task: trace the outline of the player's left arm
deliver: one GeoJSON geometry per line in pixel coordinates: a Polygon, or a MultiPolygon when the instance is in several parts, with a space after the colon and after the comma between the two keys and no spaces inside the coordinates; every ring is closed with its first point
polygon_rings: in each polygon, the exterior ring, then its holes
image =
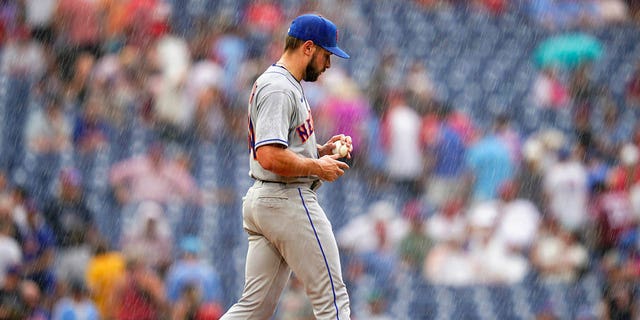
{"type": "Polygon", "coordinates": [[[347,158],[351,158],[351,153],[353,149],[351,136],[345,136],[344,134],[340,134],[334,136],[324,144],[318,146],[318,153],[319,157],[327,155],[333,155],[334,142],[341,140],[345,144],[346,144],[348,149],[348,153],[347,158]]]}

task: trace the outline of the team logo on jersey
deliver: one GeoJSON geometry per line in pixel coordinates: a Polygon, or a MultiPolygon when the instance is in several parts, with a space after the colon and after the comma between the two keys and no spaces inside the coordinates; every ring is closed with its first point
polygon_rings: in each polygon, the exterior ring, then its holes
{"type": "Polygon", "coordinates": [[[296,126],[296,131],[300,137],[302,141],[302,143],[305,143],[314,132],[314,125],[311,113],[308,113],[308,117],[307,118],[302,124],[297,127],[296,126]]]}

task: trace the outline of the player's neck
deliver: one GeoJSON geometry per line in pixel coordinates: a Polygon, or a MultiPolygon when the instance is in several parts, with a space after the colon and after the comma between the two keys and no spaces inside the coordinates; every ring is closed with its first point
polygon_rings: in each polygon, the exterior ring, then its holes
{"type": "Polygon", "coordinates": [[[304,68],[298,63],[295,62],[301,59],[297,59],[286,53],[281,56],[281,58],[276,62],[276,66],[277,65],[284,68],[300,83],[303,77],[304,68]]]}

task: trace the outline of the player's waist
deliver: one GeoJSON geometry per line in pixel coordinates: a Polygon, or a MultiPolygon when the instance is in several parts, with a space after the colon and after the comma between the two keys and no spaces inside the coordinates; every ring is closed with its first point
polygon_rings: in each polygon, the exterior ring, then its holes
{"type": "Polygon", "coordinates": [[[254,185],[276,185],[280,186],[284,188],[308,188],[314,191],[318,189],[321,186],[322,182],[321,180],[317,180],[301,182],[288,182],[272,181],[256,179],[254,185]]]}

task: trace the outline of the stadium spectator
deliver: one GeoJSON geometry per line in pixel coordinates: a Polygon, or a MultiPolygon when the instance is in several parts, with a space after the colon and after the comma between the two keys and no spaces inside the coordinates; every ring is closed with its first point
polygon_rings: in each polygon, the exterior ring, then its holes
{"type": "Polygon", "coordinates": [[[57,250],[55,266],[56,278],[62,281],[84,278],[86,265],[91,255],[89,246],[97,235],[97,229],[94,223],[93,213],[85,203],[84,191],[80,172],[74,168],[68,167],[61,170],[58,177],[58,188],[56,194],[47,201],[42,210],[46,222],[52,228],[55,238],[57,250]]]}
{"type": "Polygon", "coordinates": [[[223,89],[223,67],[210,59],[194,62],[190,71],[186,90],[193,101],[189,103],[194,104],[194,134],[199,140],[220,143],[228,143],[228,139],[232,137],[232,128],[230,124],[233,120],[231,107],[227,97],[223,89]]]}
{"type": "Polygon", "coordinates": [[[423,275],[428,282],[435,284],[458,286],[470,285],[478,283],[478,273],[475,265],[471,257],[465,247],[467,238],[451,238],[436,244],[429,252],[426,257],[424,264],[423,275]]]}
{"type": "Polygon", "coordinates": [[[405,93],[401,91],[394,91],[389,93],[388,100],[388,105],[382,118],[381,131],[381,142],[385,152],[386,163],[385,168],[387,174],[390,180],[394,185],[399,195],[405,195],[400,199],[400,203],[404,203],[408,199],[417,197],[422,189],[419,185],[424,173],[423,171],[424,157],[420,147],[420,131],[421,121],[420,116],[416,111],[414,107],[407,104],[405,93]]]}
{"type": "Polygon", "coordinates": [[[30,32],[26,26],[19,26],[10,36],[8,41],[4,47],[1,65],[2,71],[10,75],[22,77],[31,81],[39,79],[44,73],[46,68],[45,54],[41,45],[31,38],[30,32]]]}
{"type": "Polygon", "coordinates": [[[150,201],[140,203],[130,224],[126,224],[122,233],[121,244],[123,252],[136,252],[142,263],[163,275],[166,270],[172,262],[173,252],[173,234],[163,208],[157,203],[150,201]]]}
{"type": "Polygon", "coordinates": [[[588,63],[582,63],[572,72],[569,84],[569,92],[573,103],[574,109],[585,109],[588,114],[591,114],[591,110],[595,107],[599,94],[598,90],[601,89],[596,87],[590,76],[592,64],[588,63]]]}
{"type": "Polygon", "coordinates": [[[6,279],[11,276],[9,271],[22,272],[22,269],[8,270],[13,266],[19,266],[22,262],[22,251],[18,241],[15,240],[13,234],[12,223],[9,216],[2,216],[0,219],[0,252],[2,253],[0,256],[0,284],[11,280],[6,279]]]}
{"type": "Polygon", "coordinates": [[[104,112],[107,106],[103,105],[101,100],[96,97],[88,98],[82,109],[81,113],[75,120],[73,131],[73,143],[76,150],[83,155],[92,154],[104,147],[108,143],[111,136],[111,127],[105,118],[104,112]]]}
{"type": "Polygon", "coordinates": [[[222,310],[221,306],[202,303],[201,293],[198,289],[196,284],[192,283],[187,283],[182,289],[181,295],[174,305],[172,315],[172,319],[179,319],[218,320],[222,315],[222,310]]]}
{"type": "Polygon", "coordinates": [[[586,268],[588,263],[589,255],[586,247],[580,243],[577,233],[565,230],[553,217],[549,216],[542,220],[542,224],[537,237],[531,249],[531,262],[539,277],[542,281],[549,282],[574,282],[586,268]]]}
{"type": "Polygon", "coordinates": [[[43,296],[41,291],[37,284],[33,282],[29,281],[22,281],[20,290],[22,298],[25,304],[26,308],[25,313],[26,315],[25,320],[45,320],[50,319],[50,314],[47,309],[48,305],[43,300],[43,298],[47,299],[49,297],[47,295],[43,296]]]}
{"type": "Polygon", "coordinates": [[[124,4],[124,11],[126,14],[124,19],[125,37],[124,42],[142,50],[145,53],[158,39],[169,31],[170,27],[168,19],[172,13],[172,9],[168,2],[163,0],[131,0],[124,4]]]}
{"type": "Polygon", "coordinates": [[[466,147],[461,136],[453,127],[449,121],[449,117],[453,111],[450,105],[444,104],[436,106],[435,117],[427,116],[423,119],[423,128],[422,139],[425,146],[424,155],[426,159],[426,168],[429,172],[425,188],[426,194],[426,198],[430,204],[438,208],[452,198],[458,196],[466,191],[464,183],[465,163],[465,159],[466,147]],[[432,124],[426,123],[436,121],[432,124]]]}
{"type": "Polygon", "coordinates": [[[113,52],[121,49],[125,44],[127,30],[129,26],[131,12],[127,12],[128,6],[131,1],[107,0],[101,0],[99,4],[103,19],[103,48],[106,53],[113,53],[113,52]]]}
{"type": "Polygon", "coordinates": [[[306,296],[302,282],[292,274],[287,290],[284,291],[280,306],[276,312],[277,319],[288,320],[310,320],[315,319],[312,306],[309,300],[306,296]]]}
{"type": "Polygon", "coordinates": [[[143,261],[135,257],[137,252],[128,253],[125,272],[125,275],[119,279],[114,288],[113,296],[109,300],[111,303],[109,308],[115,312],[115,318],[124,320],[155,319],[164,314],[169,314],[169,309],[166,298],[164,284],[162,280],[154,270],[147,267],[143,261]]]}
{"type": "Polygon", "coordinates": [[[427,207],[418,200],[407,202],[403,210],[403,217],[407,220],[410,227],[406,235],[400,241],[398,247],[398,253],[400,260],[408,269],[418,271],[422,270],[424,260],[428,252],[433,246],[433,241],[428,235],[425,230],[425,222],[429,213],[427,207]]]}
{"type": "Polygon", "coordinates": [[[6,37],[13,32],[19,26],[21,22],[20,15],[21,10],[20,3],[14,2],[3,2],[0,6],[0,26],[2,26],[2,38],[3,42],[6,41],[6,37]]]}
{"type": "Polygon", "coordinates": [[[126,262],[124,257],[119,251],[109,250],[108,244],[104,241],[98,241],[94,249],[94,255],[88,263],[85,280],[91,296],[102,319],[113,319],[116,311],[110,308],[109,301],[113,296],[116,283],[124,275],[126,262]]]}
{"type": "Polygon", "coordinates": [[[522,160],[521,149],[522,148],[521,135],[517,128],[513,124],[510,118],[507,114],[500,114],[496,116],[495,123],[495,131],[497,136],[506,146],[509,152],[511,160],[514,165],[514,170],[517,170],[522,160]]]}
{"type": "Polygon", "coordinates": [[[158,202],[159,204],[164,205],[174,202],[194,201],[199,198],[196,182],[189,172],[169,158],[165,157],[165,147],[163,143],[157,141],[150,144],[145,155],[135,156],[114,164],[109,172],[109,180],[114,190],[117,200],[121,205],[136,204],[146,200],[158,202]]]}
{"type": "Polygon", "coordinates": [[[374,289],[368,295],[366,302],[367,304],[365,310],[358,316],[363,318],[361,319],[382,320],[388,320],[395,319],[389,311],[388,303],[388,299],[384,292],[374,289]]]}
{"type": "Polygon", "coordinates": [[[157,74],[150,79],[150,89],[153,95],[153,106],[152,111],[155,129],[165,138],[174,141],[185,142],[193,125],[195,109],[195,105],[187,101],[185,94],[185,88],[191,64],[191,54],[188,44],[185,39],[171,33],[167,33],[160,37],[154,45],[149,55],[157,74]]]}
{"type": "Polygon", "coordinates": [[[352,281],[358,284],[368,278],[373,280],[376,285],[387,294],[392,294],[393,288],[392,284],[395,277],[393,270],[401,264],[397,253],[397,249],[400,241],[407,234],[409,226],[407,222],[401,218],[391,203],[386,201],[378,201],[370,206],[367,214],[358,216],[351,220],[337,233],[336,237],[339,247],[346,251],[345,257],[347,261],[345,265],[347,281],[352,281]]]}
{"type": "Polygon", "coordinates": [[[47,296],[52,294],[56,287],[56,283],[54,274],[55,244],[55,238],[52,230],[46,223],[44,218],[34,202],[30,200],[26,212],[26,225],[19,229],[23,259],[23,263],[22,267],[25,278],[32,281],[38,285],[40,291],[44,292],[47,296]]]}
{"type": "Polygon", "coordinates": [[[593,132],[595,141],[595,145],[597,153],[596,155],[610,165],[614,163],[618,156],[620,148],[631,134],[632,125],[628,122],[634,119],[625,119],[625,115],[621,113],[614,101],[610,97],[605,103],[603,113],[601,117],[597,117],[592,121],[593,125],[593,132]]]}
{"type": "Polygon", "coordinates": [[[171,303],[176,303],[181,295],[189,285],[193,286],[196,291],[201,303],[212,304],[222,308],[222,290],[219,275],[209,263],[199,256],[200,255],[202,243],[199,239],[193,236],[187,236],[180,241],[181,257],[172,264],[167,272],[165,279],[168,299],[171,303]]]}
{"type": "Polygon", "coordinates": [[[601,20],[599,8],[594,0],[581,1],[565,0],[552,0],[534,1],[528,0],[527,2],[529,13],[532,19],[548,29],[555,30],[560,29],[562,30],[574,27],[580,27],[584,28],[598,24],[601,20]]]}
{"type": "MultiPolygon", "coordinates": [[[[77,108],[84,103],[88,95],[91,82],[90,76],[95,64],[96,58],[88,52],[79,52],[76,58],[73,58],[73,65],[70,66],[72,74],[64,78],[64,73],[60,74],[63,82],[65,97],[65,101],[77,108]]],[[[57,72],[64,72],[64,65],[60,65],[57,72]]]]}
{"type": "Polygon", "coordinates": [[[640,169],[639,165],[640,155],[640,151],[637,146],[628,143],[620,148],[618,165],[611,168],[607,178],[608,184],[612,190],[629,192],[636,185],[640,182],[640,169]]]}
{"type": "Polygon", "coordinates": [[[366,88],[366,92],[371,104],[373,112],[378,118],[382,118],[387,110],[391,102],[390,100],[392,93],[400,87],[401,76],[396,72],[397,68],[397,59],[396,54],[389,52],[384,52],[379,64],[377,64],[366,88]]]}
{"type": "Polygon", "coordinates": [[[444,203],[433,215],[428,218],[426,226],[428,236],[436,242],[444,242],[454,240],[459,240],[464,239],[467,231],[467,222],[463,198],[459,196],[444,203]]]}
{"type": "Polygon", "coordinates": [[[260,56],[264,54],[264,48],[267,47],[267,43],[282,25],[285,17],[282,9],[276,1],[270,0],[260,0],[253,2],[246,7],[244,13],[243,20],[248,32],[250,46],[249,51],[250,55],[255,56],[260,56]]]}
{"type": "Polygon", "coordinates": [[[621,0],[597,0],[595,4],[602,24],[612,24],[610,25],[620,24],[626,22],[630,17],[629,13],[629,9],[625,1],[621,0]]]}
{"type": "Polygon", "coordinates": [[[625,89],[625,95],[627,106],[635,110],[636,114],[638,114],[638,109],[640,109],[640,62],[636,62],[636,66],[633,72],[630,77],[627,81],[625,89]]]}
{"type": "Polygon", "coordinates": [[[509,151],[509,148],[503,140],[497,135],[495,128],[492,132],[488,132],[485,136],[469,147],[466,156],[467,179],[471,189],[470,197],[472,202],[476,202],[488,200],[496,198],[498,189],[502,183],[512,178],[515,173],[515,164],[509,151]]]}
{"type": "Polygon", "coordinates": [[[552,66],[548,66],[540,70],[534,81],[531,96],[533,106],[539,108],[543,115],[543,120],[547,123],[553,126],[557,126],[557,114],[559,110],[567,108],[570,102],[570,94],[568,85],[563,80],[560,75],[560,70],[556,67],[552,66]]]}
{"type": "Polygon", "coordinates": [[[543,171],[544,147],[541,141],[535,137],[531,137],[524,142],[522,149],[523,158],[519,169],[514,181],[518,182],[519,197],[531,201],[535,207],[544,212],[547,210],[544,202],[543,189],[543,171]]]}
{"type": "Polygon", "coordinates": [[[417,107],[421,114],[427,113],[425,109],[427,109],[432,106],[436,98],[435,85],[424,63],[418,59],[412,62],[408,72],[404,80],[405,85],[407,89],[407,99],[409,104],[417,107]]]}
{"type": "Polygon", "coordinates": [[[590,213],[595,221],[593,225],[593,236],[595,237],[594,250],[597,254],[601,255],[614,248],[619,245],[624,235],[633,230],[636,226],[638,222],[638,216],[634,215],[628,192],[611,190],[610,185],[597,185],[592,198],[592,203],[590,207],[590,213]]]}
{"type": "Polygon", "coordinates": [[[31,207],[35,207],[36,204],[34,200],[30,199],[28,191],[24,187],[20,186],[14,186],[11,193],[12,208],[13,206],[12,215],[17,234],[16,238],[21,241],[19,231],[27,226],[27,210],[31,207]]]}
{"type": "Polygon", "coordinates": [[[558,154],[558,162],[549,167],[544,174],[543,190],[547,201],[546,206],[549,210],[549,214],[556,219],[563,228],[569,231],[578,231],[585,226],[588,220],[587,205],[589,193],[588,186],[588,175],[587,170],[584,164],[576,158],[568,148],[562,148],[558,154]]]}
{"type": "Polygon", "coordinates": [[[20,286],[22,282],[21,277],[21,270],[19,265],[9,265],[4,268],[3,272],[5,275],[0,288],[0,318],[14,320],[25,319],[27,315],[27,306],[20,291],[20,286]]]}
{"type": "Polygon", "coordinates": [[[529,269],[529,263],[526,258],[526,253],[537,235],[539,220],[539,214],[536,208],[528,201],[516,198],[517,192],[517,184],[512,181],[506,181],[499,187],[499,200],[490,200],[473,205],[468,213],[469,227],[469,252],[480,275],[479,282],[494,283],[516,283],[522,281],[529,269]]]}
{"type": "Polygon", "coordinates": [[[292,275],[287,290],[283,293],[282,300],[280,303],[280,307],[276,311],[276,315],[278,319],[287,320],[310,320],[315,319],[312,306],[304,291],[304,287],[298,278],[292,275]]]}
{"type": "Polygon", "coordinates": [[[539,210],[529,201],[525,199],[517,198],[519,184],[513,180],[504,182],[500,187],[499,192],[498,216],[495,222],[496,223],[495,236],[498,241],[503,242],[506,247],[511,251],[517,252],[524,254],[529,250],[534,241],[537,236],[541,216],[539,210]]]}
{"type": "Polygon", "coordinates": [[[84,283],[80,280],[73,280],[68,284],[67,293],[57,302],[53,308],[52,316],[52,320],[78,319],[95,320],[99,320],[100,316],[96,307],[89,297],[89,293],[84,283]]]}
{"type": "Polygon", "coordinates": [[[71,134],[72,130],[72,126],[63,109],[61,96],[56,95],[49,95],[44,97],[44,105],[42,109],[31,110],[25,126],[25,140],[28,150],[37,155],[46,155],[48,154],[57,155],[66,150],[70,149],[72,145],[71,134]]]}
{"type": "Polygon", "coordinates": [[[602,317],[606,319],[631,319],[638,316],[639,308],[636,296],[637,295],[629,283],[622,280],[614,279],[605,284],[603,300],[604,308],[602,317]]]}
{"type": "Polygon", "coordinates": [[[54,36],[52,28],[53,20],[57,5],[58,0],[47,0],[43,1],[33,0],[26,0],[24,3],[25,24],[31,29],[32,35],[34,38],[46,45],[52,44],[54,36]]]}
{"type": "Polygon", "coordinates": [[[215,35],[211,48],[211,54],[218,63],[223,67],[224,75],[221,86],[224,90],[226,99],[231,100],[231,98],[240,93],[243,88],[241,77],[243,76],[240,72],[241,67],[248,54],[248,43],[245,34],[245,30],[243,25],[234,25],[229,20],[222,23],[220,33],[215,35]]]}
{"type": "Polygon", "coordinates": [[[54,16],[53,23],[54,32],[56,36],[55,42],[58,55],[58,62],[62,67],[62,71],[63,79],[68,80],[72,79],[74,73],[78,73],[76,62],[81,53],[86,52],[96,56],[101,52],[100,43],[102,37],[100,27],[101,26],[100,19],[99,2],[89,2],[82,0],[59,0],[54,16]]]}
{"type": "Polygon", "coordinates": [[[499,15],[505,12],[506,9],[509,4],[508,0],[472,0],[470,6],[478,10],[490,13],[495,15],[499,15]]]}
{"type": "Polygon", "coordinates": [[[325,99],[319,106],[314,121],[323,124],[317,126],[325,129],[320,133],[319,141],[338,133],[342,133],[351,137],[353,142],[354,148],[351,154],[353,159],[365,159],[367,156],[366,152],[370,143],[367,139],[367,124],[369,120],[371,111],[368,103],[362,94],[356,82],[345,74],[344,70],[340,70],[336,69],[331,71],[324,80],[328,89],[328,95],[325,99]]]}
{"type": "Polygon", "coordinates": [[[390,234],[386,235],[386,240],[388,246],[395,247],[400,239],[406,234],[408,227],[405,221],[400,217],[392,203],[388,201],[380,200],[370,205],[366,213],[355,217],[351,220],[340,230],[336,234],[337,241],[339,246],[344,249],[354,253],[361,254],[375,250],[381,246],[383,239],[380,239],[376,233],[377,226],[383,226],[388,227],[390,234]]]}
{"type": "Polygon", "coordinates": [[[0,198],[0,222],[7,223],[7,235],[13,239],[17,242],[21,242],[19,231],[19,226],[16,222],[15,216],[15,206],[13,201],[13,197],[6,195],[2,195],[0,198]]]}

